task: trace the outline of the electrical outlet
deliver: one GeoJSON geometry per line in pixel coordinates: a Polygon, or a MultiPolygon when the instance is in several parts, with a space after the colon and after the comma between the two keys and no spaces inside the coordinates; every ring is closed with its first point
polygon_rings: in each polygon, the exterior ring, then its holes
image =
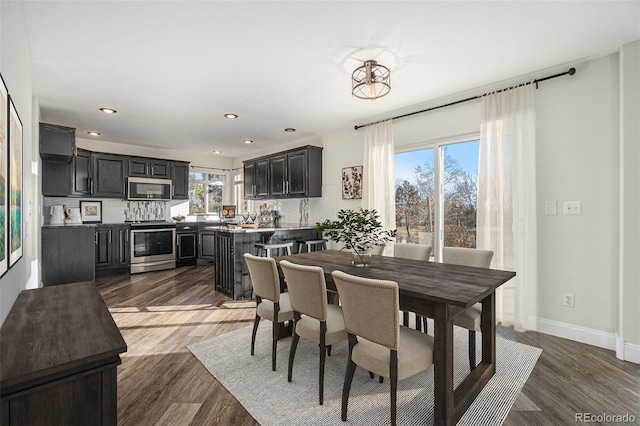
{"type": "Polygon", "coordinates": [[[581,215],[581,201],[565,201],[564,204],[564,214],[567,215],[581,215]]]}
{"type": "Polygon", "coordinates": [[[563,306],[570,307],[574,307],[574,294],[565,293],[563,297],[563,306]]]}

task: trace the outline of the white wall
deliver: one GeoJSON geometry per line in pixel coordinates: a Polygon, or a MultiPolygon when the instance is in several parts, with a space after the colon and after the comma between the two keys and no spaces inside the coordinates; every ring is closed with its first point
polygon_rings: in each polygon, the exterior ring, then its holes
{"type": "MultiPolygon", "coordinates": [[[[535,93],[537,120],[537,160],[539,281],[539,318],[541,330],[613,349],[614,335],[618,329],[618,220],[619,94],[618,54],[575,65],[577,72],[574,76],[560,78],[543,82],[535,93]],[[562,214],[563,201],[582,200],[582,216],[566,216],[562,214]],[[545,200],[557,201],[559,215],[546,217],[544,210],[545,200]],[[562,306],[563,293],[575,293],[575,308],[562,306]]],[[[398,151],[435,140],[480,132],[480,101],[470,102],[394,121],[394,140],[398,151]]],[[[363,164],[363,130],[354,131],[351,123],[324,137],[324,185],[337,188],[332,195],[336,208],[357,208],[362,204],[357,200],[342,200],[339,189],[342,167],[363,164]]],[[[626,335],[629,343],[637,344],[639,282],[625,283],[626,292],[637,298],[626,304],[626,335]]],[[[634,167],[628,179],[628,190],[638,192],[636,155],[629,162],[629,167],[634,167]]],[[[640,256],[637,243],[628,249],[627,258],[637,260],[640,256]]],[[[453,97],[412,108],[416,110],[451,101],[453,97]]],[[[637,208],[632,219],[634,236],[638,234],[637,208]]],[[[537,73],[539,77],[568,69],[568,65],[553,72],[537,73]]],[[[478,89],[477,94],[504,85],[478,89]]],[[[637,119],[637,114],[628,114],[633,120],[637,119]]],[[[632,98],[638,101],[637,89],[632,98]]],[[[634,142],[636,148],[638,138],[636,132],[634,142]]],[[[516,82],[528,80],[520,77],[516,82]]]]}
{"type": "Polygon", "coordinates": [[[21,2],[0,2],[0,71],[18,112],[23,128],[23,221],[24,225],[23,256],[0,280],[0,323],[4,321],[19,293],[24,289],[38,286],[38,270],[40,227],[37,213],[40,209],[40,185],[38,177],[32,174],[33,170],[38,170],[39,161],[37,132],[38,112],[37,103],[32,102],[31,68],[28,41],[26,35],[21,2]],[[33,161],[36,165],[32,169],[33,161]]]}

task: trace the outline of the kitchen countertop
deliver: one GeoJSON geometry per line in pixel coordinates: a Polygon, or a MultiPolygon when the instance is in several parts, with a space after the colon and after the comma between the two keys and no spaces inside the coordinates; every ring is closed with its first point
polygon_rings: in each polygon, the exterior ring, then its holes
{"type": "Polygon", "coordinates": [[[75,228],[92,227],[96,227],[100,224],[95,224],[91,223],[93,224],[76,224],[58,225],[44,224],[43,223],[42,228],[68,228],[66,229],[75,228]]]}
{"type": "Polygon", "coordinates": [[[284,224],[283,224],[277,227],[269,227],[247,228],[237,228],[231,229],[224,226],[208,226],[204,228],[204,230],[215,231],[223,231],[231,233],[236,233],[240,234],[245,233],[251,233],[272,232],[279,231],[302,230],[315,230],[315,224],[311,225],[284,224]]]}

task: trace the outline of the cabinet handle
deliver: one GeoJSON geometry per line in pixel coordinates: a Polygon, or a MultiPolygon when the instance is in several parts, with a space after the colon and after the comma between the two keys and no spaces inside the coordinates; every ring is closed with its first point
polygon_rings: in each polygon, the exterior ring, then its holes
{"type": "Polygon", "coordinates": [[[151,171],[150,175],[153,176],[154,174],[154,166],[151,166],[151,171]]]}
{"type": "Polygon", "coordinates": [[[109,243],[113,242],[112,241],[112,232],[113,231],[109,230],[109,235],[108,233],[109,237],[109,243]]]}
{"type": "Polygon", "coordinates": [[[94,241],[95,245],[98,245],[98,235],[96,231],[94,234],[94,241]]]}
{"type": "Polygon", "coordinates": [[[91,178],[89,178],[89,193],[92,194],[93,194],[93,179],[91,178]]]}
{"type": "Polygon", "coordinates": [[[125,241],[128,242],[129,240],[129,233],[126,229],[125,231],[125,241]]]}

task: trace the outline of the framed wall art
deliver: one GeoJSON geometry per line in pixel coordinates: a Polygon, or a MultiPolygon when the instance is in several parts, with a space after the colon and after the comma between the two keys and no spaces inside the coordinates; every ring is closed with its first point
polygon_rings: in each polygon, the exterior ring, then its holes
{"type": "Polygon", "coordinates": [[[79,204],[80,208],[80,212],[82,223],[102,223],[102,201],[86,200],[80,200],[79,204]]]}
{"type": "Polygon", "coordinates": [[[342,199],[362,199],[363,166],[354,166],[348,167],[342,169],[342,199]]]}
{"type": "Polygon", "coordinates": [[[23,251],[23,210],[22,206],[23,196],[23,173],[22,169],[23,161],[23,131],[22,124],[12,99],[9,95],[9,160],[8,166],[9,180],[9,268],[13,265],[22,257],[23,251]]]}
{"type": "Polygon", "coordinates": [[[0,277],[8,270],[8,255],[7,246],[8,238],[7,215],[8,173],[8,101],[8,91],[0,74],[0,277]]]}

